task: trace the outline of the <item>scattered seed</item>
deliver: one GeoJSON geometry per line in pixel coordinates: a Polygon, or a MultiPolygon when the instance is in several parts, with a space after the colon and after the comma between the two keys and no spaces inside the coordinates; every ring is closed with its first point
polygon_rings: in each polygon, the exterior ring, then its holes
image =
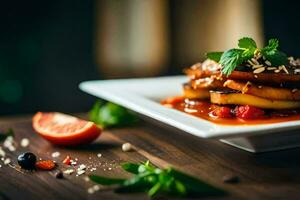
{"type": "Polygon", "coordinates": [[[94,191],[98,191],[100,188],[100,186],[98,185],[94,185],[93,187],[94,191]]]}
{"type": "Polygon", "coordinates": [[[97,155],[98,158],[102,157],[102,155],[103,154],[99,153],[97,155]]]}
{"type": "Polygon", "coordinates": [[[265,69],[265,67],[260,67],[262,68],[257,68],[257,69],[252,72],[254,73],[260,73],[264,71],[265,69]]]}
{"type": "Polygon", "coordinates": [[[20,142],[21,147],[28,147],[30,142],[28,138],[23,138],[20,142]]]}
{"type": "Polygon", "coordinates": [[[270,61],[266,60],[265,63],[266,65],[271,66],[272,65],[270,61]]]}
{"type": "Polygon", "coordinates": [[[264,86],[259,85],[258,88],[260,89],[264,86]]]}
{"type": "Polygon", "coordinates": [[[294,93],[298,91],[299,90],[295,88],[295,89],[292,90],[292,93],[294,93]]]}
{"type": "Polygon", "coordinates": [[[281,70],[282,69],[278,69],[273,72],[278,73],[281,71],[281,70]]]}
{"type": "Polygon", "coordinates": [[[11,163],[11,160],[8,158],[7,157],[4,161],[4,164],[7,165],[11,163]]]}
{"type": "Polygon", "coordinates": [[[82,179],[84,179],[84,181],[89,182],[90,180],[88,176],[86,176],[82,179]]]}
{"type": "Polygon", "coordinates": [[[75,176],[79,176],[85,173],[87,171],[83,170],[79,170],[78,172],[77,170],[77,175],[75,176]]]}
{"type": "Polygon", "coordinates": [[[78,170],[82,170],[86,169],[86,165],[82,164],[80,166],[79,164],[78,170]]]}
{"type": "Polygon", "coordinates": [[[5,157],[6,154],[4,150],[0,147],[0,157],[5,157]]]}
{"type": "Polygon", "coordinates": [[[281,66],[282,68],[285,72],[285,73],[289,74],[289,73],[285,66],[283,65],[281,66]]]}
{"type": "Polygon", "coordinates": [[[259,65],[259,63],[255,58],[251,58],[251,60],[255,65],[259,65]]]}
{"type": "Polygon", "coordinates": [[[255,69],[263,67],[263,65],[256,65],[252,66],[252,69],[255,69]]]}
{"type": "Polygon", "coordinates": [[[122,151],[127,152],[132,150],[132,145],[129,143],[124,143],[122,146],[122,151]]]}
{"type": "Polygon", "coordinates": [[[276,70],[278,68],[274,67],[267,67],[267,70],[276,70]]]}
{"type": "Polygon", "coordinates": [[[93,188],[91,187],[90,189],[89,187],[87,191],[89,194],[93,194],[95,192],[93,188]]]}
{"type": "Polygon", "coordinates": [[[70,175],[73,173],[74,173],[74,169],[68,169],[63,172],[64,173],[70,175]]]}
{"type": "Polygon", "coordinates": [[[60,152],[53,152],[51,156],[54,158],[59,157],[60,156],[60,152]]]}
{"type": "Polygon", "coordinates": [[[258,78],[258,76],[256,75],[254,75],[254,78],[258,78]]]}
{"type": "Polygon", "coordinates": [[[240,180],[238,176],[230,174],[231,175],[225,175],[223,178],[223,182],[225,183],[229,183],[234,184],[239,182],[240,180]]]}
{"type": "Polygon", "coordinates": [[[294,72],[295,74],[300,73],[300,69],[295,69],[294,72]]]}

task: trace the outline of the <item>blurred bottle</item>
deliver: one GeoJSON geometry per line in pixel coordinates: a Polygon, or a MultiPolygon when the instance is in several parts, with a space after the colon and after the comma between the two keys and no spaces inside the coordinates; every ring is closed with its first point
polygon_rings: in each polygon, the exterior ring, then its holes
{"type": "Polygon", "coordinates": [[[169,53],[168,24],[168,1],[154,0],[130,0],[126,1],[120,0],[102,0],[97,1],[96,12],[96,39],[95,43],[97,63],[103,76],[108,78],[115,77],[127,77],[152,76],[160,74],[165,71],[168,64],[169,53]]]}

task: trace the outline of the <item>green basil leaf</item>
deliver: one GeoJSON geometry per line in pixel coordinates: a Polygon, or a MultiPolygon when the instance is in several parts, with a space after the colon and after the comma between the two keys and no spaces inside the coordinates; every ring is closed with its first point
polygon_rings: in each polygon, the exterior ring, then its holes
{"type": "Polygon", "coordinates": [[[94,175],[90,175],[89,178],[92,181],[99,184],[104,185],[110,185],[123,184],[126,180],[126,179],[110,178],[99,176],[94,175]]]}

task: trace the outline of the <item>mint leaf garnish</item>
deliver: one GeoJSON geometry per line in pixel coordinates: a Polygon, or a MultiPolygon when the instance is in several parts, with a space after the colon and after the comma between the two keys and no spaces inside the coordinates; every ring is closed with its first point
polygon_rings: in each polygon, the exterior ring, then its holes
{"type": "Polygon", "coordinates": [[[256,49],[257,47],[256,43],[253,39],[248,37],[244,37],[244,38],[239,39],[238,43],[238,47],[240,48],[251,49],[256,49]]]}
{"type": "Polygon", "coordinates": [[[209,59],[214,61],[219,62],[223,53],[224,52],[208,52],[210,53],[206,53],[206,57],[209,59]]]}
{"type": "Polygon", "coordinates": [[[238,48],[229,49],[223,53],[221,52],[211,52],[206,54],[207,58],[215,61],[222,65],[222,71],[221,69],[222,74],[228,76],[241,64],[249,60],[250,60],[258,55],[262,55],[264,59],[268,60],[274,67],[282,65],[287,65],[288,61],[286,54],[278,50],[279,46],[279,41],[276,39],[270,39],[267,46],[263,48],[258,48],[255,41],[251,38],[247,37],[243,37],[238,42],[238,48]]]}
{"type": "Polygon", "coordinates": [[[231,49],[227,51],[226,51],[223,53],[219,62],[223,67],[222,69],[222,73],[228,76],[229,75],[233,72],[236,67],[236,66],[240,64],[244,61],[243,54],[243,50],[237,49],[231,49]],[[224,67],[225,66],[227,67],[224,67]]]}
{"type": "Polygon", "coordinates": [[[276,66],[285,65],[289,62],[288,61],[286,54],[278,50],[279,45],[279,41],[276,39],[270,39],[267,46],[261,49],[261,53],[267,60],[271,62],[272,66],[276,66]]]}

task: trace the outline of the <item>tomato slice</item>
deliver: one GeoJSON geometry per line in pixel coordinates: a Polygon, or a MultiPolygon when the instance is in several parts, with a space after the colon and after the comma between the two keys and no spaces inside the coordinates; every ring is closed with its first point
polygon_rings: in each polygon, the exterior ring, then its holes
{"type": "Polygon", "coordinates": [[[44,138],[52,143],[57,145],[72,146],[89,143],[96,139],[101,133],[101,130],[95,123],[87,121],[68,115],[61,113],[54,112],[46,113],[39,112],[34,115],[32,122],[33,127],[36,132],[44,138]]]}

